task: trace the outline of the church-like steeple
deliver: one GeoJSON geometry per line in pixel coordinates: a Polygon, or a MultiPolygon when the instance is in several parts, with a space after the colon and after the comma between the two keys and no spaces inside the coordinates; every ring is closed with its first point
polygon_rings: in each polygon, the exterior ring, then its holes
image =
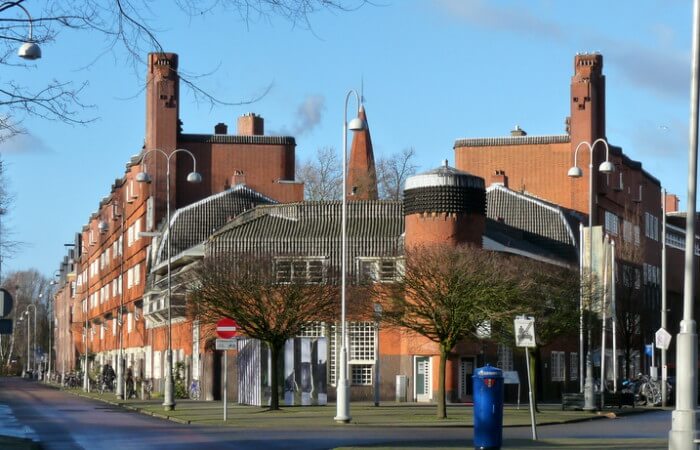
{"type": "MultiPolygon", "coordinates": [[[[354,133],[352,143],[350,156],[348,165],[347,182],[347,197],[349,201],[362,200],[376,200],[378,197],[377,180],[373,150],[369,127],[366,125],[365,129],[354,133]]],[[[357,116],[367,124],[367,121],[364,105],[362,104],[357,116]]]]}

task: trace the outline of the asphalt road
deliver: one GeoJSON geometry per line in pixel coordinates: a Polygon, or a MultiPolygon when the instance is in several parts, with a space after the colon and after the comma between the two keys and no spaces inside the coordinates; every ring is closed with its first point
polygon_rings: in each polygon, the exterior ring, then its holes
{"type": "MultiPolygon", "coordinates": [[[[249,430],[226,427],[203,427],[179,424],[129,411],[117,407],[65,393],[36,383],[15,378],[0,378],[0,435],[25,436],[41,442],[46,449],[106,449],[115,450],[138,449],[208,449],[325,449],[341,446],[386,445],[392,442],[405,443],[414,448],[423,448],[421,442],[451,446],[464,442],[464,448],[470,448],[472,432],[471,428],[363,428],[352,426],[338,426],[299,430],[249,430]]],[[[661,411],[609,420],[600,420],[582,423],[538,427],[540,438],[622,438],[627,439],[666,438],[670,422],[670,412],[661,411]]],[[[526,439],[530,437],[530,427],[506,428],[504,434],[505,439],[526,439]]]]}

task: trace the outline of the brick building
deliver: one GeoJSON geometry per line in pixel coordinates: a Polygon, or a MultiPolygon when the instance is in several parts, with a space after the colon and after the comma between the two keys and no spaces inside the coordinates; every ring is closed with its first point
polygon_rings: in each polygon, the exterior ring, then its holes
{"type": "MultiPolygon", "coordinates": [[[[213,134],[188,134],[183,132],[179,115],[178,55],[168,53],[149,54],[146,93],[146,129],[144,145],[139,154],[127,162],[124,174],[118,178],[76,237],[71,266],[63,268],[62,284],[54,299],[65,309],[70,302],[70,315],[60,309],[63,330],[70,324],[71,334],[59,331],[55,348],[68,349],[70,339],[75,348],[75,358],[65,358],[71,369],[87,353],[90,360],[97,359],[99,363],[110,362],[115,365],[120,347],[124,349],[127,365],[142,370],[146,367],[146,352],[162,352],[166,346],[165,329],[162,322],[144,320],[143,292],[148,274],[150,237],[145,237],[141,232],[154,232],[164,219],[168,200],[173,211],[243,183],[259,192],[261,196],[283,202],[303,200],[303,185],[294,181],[295,141],[291,136],[265,136],[263,117],[251,113],[238,118],[238,134],[228,134],[227,126],[222,123],[215,125],[213,134]],[[186,149],[196,157],[196,169],[202,176],[203,182],[195,186],[187,182],[187,175],[194,170],[191,156],[182,151],[167,159],[155,149],[169,156],[177,149],[186,149]],[[151,176],[151,183],[139,183],[136,178],[143,170],[151,176]],[[170,199],[166,195],[166,176],[170,168],[170,199]]],[[[176,323],[173,327],[174,340],[184,333],[190,337],[190,345],[183,351],[191,353],[191,332],[189,323],[176,323]]]]}
{"type": "MultiPolygon", "coordinates": [[[[165,372],[166,327],[166,246],[171,243],[174,284],[172,299],[174,360],[185,363],[188,377],[201,379],[206,398],[218,398],[221,393],[221,353],[213,350],[205,328],[184,318],[184,274],[210,251],[270,251],[283,262],[285,256],[308,258],[307,273],[320,265],[340,266],[340,204],[336,202],[302,202],[303,186],[294,181],[294,138],[264,136],[262,118],[252,113],[239,118],[237,135],[228,135],[225,124],[216,124],[215,134],[186,134],[179,130],[177,56],[170,54],[150,55],[148,82],[146,139],[142,153],[131,161],[77,238],[73,255],[75,263],[56,299],[65,304],[72,301],[73,344],[78,355],[94,355],[99,362],[116,361],[119,347],[124,349],[128,363],[141,376],[154,379],[158,389],[165,372]],[[149,151],[157,148],[169,154],[180,147],[193,152],[205,183],[188,185],[187,174],[193,170],[191,157],[181,152],[172,157],[170,236],[163,233],[166,224],[165,159],[149,151]],[[144,169],[154,177],[150,185],[136,182],[137,174],[144,169]],[[141,233],[161,230],[160,236],[144,237],[141,233]]],[[[587,222],[589,193],[588,174],[590,152],[580,150],[576,162],[585,175],[575,180],[566,176],[580,142],[605,138],[605,86],[601,55],[576,55],[571,91],[571,115],[565,135],[529,136],[519,128],[507,137],[456,140],[454,145],[456,169],[446,165],[410,178],[403,202],[378,202],[371,140],[368,128],[355,135],[351,149],[347,191],[349,203],[349,262],[352,280],[364,272],[390,281],[400,263],[405,246],[428,242],[477,243],[487,248],[570,267],[578,266],[578,226],[587,222]]],[[[623,249],[618,267],[619,289],[627,288],[639,323],[639,337],[634,341],[637,367],[645,363],[639,350],[659,326],[661,189],[658,181],[617,147],[610,146],[610,158],[617,170],[613,175],[593,174],[595,220],[623,249]]],[[[406,375],[409,400],[430,401],[437,386],[437,348],[424,339],[389,330],[378,330],[373,320],[353,322],[349,338],[359,346],[350,350],[350,377],[353,399],[369,399],[376,376],[374,354],[381,363],[382,399],[394,398],[396,375],[406,375]]],[[[520,370],[512,347],[485,340],[459,343],[447,364],[447,395],[453,401],[465,401],[471,398],[471,370],[488,361],[508,370],[520,370]]],[[[576,344],[564,342],[546,349],[540,369],[546,385],[540,388],[548,398],[577,388],[576,344]]],[[[336,331],[332,323],[308,332],[329,339],[329,385],[334,385],[336,331]]],[[[682,286],[675,277],[669,277],[670,303],[679,301],[682,286]]],[[[592,155],[595,168],[606,156],[599,143],[592,155]]],[[[677,222],[671,233],[680,243],[682,227],[677,222]]],[[[366,120],[364,106],[359,113],[366,120]]]]}
{"type": "MultiPolygon", "coordinates": [[[[618,296],[630,286],[633,299],[629,313],[640,315],[640,337],[635,339],[636,355],[641,355],[642,344],[652,342],[652,335],[660,325],[660,310],[662,197],[660,182],[642,167],[641,163],[631,159],[617,146],[609,145],[609,157],[615,168],[612,174],[601,173],[597,168],[607,158],[604,143],[599,141],[591,152],[583,142],[592,143],[599,139],[607,141],[605,115],[605,80],[602,54],[576,54],[570,92],[570,116],[566,120],[566,133],[560,135],[528,136],[519,126],[506,137],[457,139],[454,145],[456,167],[488,179],[494,177],[515,191],[523,192],[588,216],[592,215],[594,225],[602,225],[606,234],[616,242],[619,253],[617,278],[624,285],[618,288],[618,296]],[[568,169],[574,165],[574,160],[584,173],[580,178],[568,177],[568,169]],[[594,168],[592,190],[589,184],[590,166],[594,168]],[[593,195],[593,211],[589,210],[589,195],[593,195]]],[[[635,367],[639,368],[650,363],[642,358],[635,367]]],[[[670,289],[678,293],[683,286],[674,284],[670,289]]]]}

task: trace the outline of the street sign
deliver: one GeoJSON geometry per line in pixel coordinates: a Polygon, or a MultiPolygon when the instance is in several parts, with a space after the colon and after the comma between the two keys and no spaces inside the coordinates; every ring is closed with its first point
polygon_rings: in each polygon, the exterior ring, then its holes
{"type": "Polygon", "coordinates": [[[219,337],[223,339],[229,339],[237,336],[239,331],[239,327],[236,321],[232,319],[228,318],[222,318],[217,323],[216,332],[219,337]]]}
{"type": "Polygon", "coordinates": [[[660,328],[655,334],[655,341],[656,347],[664,350],[668,350],[670,343],[672,339],[672,335],[667,331],[663,328],[660,328]]]}
{"type": "Polygon", "coordinates": [[[0,335],[9,335],[13,334],[13,323],[12,319],[0,319],[0,335]]]}
{"type": "Polygon", "coordinates": [[[534,317],[528,316],[518,316],[514,321],[514,328],[516,344],[517,347],[525,347],[532,348],[536,347],[534,323],[534,317]]]}
{"type": "Polygon", "coordinates": [[[218,350],[236,350],[237,348],[236,344],[238,339],[234,338],[232,339],[216,339],[215,344],[215,349],[218,350]]]}
{"type": "Polygon", "coordinates": [[[8,291],[4,289],[0,289],[0,318],[3,318],[9,315],[12,310],[13,306],[13,299],[11,295],[8,291]]]}

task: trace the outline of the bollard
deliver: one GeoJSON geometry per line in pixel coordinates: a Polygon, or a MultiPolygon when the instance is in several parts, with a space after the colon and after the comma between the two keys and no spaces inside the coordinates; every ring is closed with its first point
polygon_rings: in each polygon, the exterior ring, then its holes
{"type": "Polygon", "coordinates": [[[502,442],[503,407],[504,392],[503,375],[501,370],[487,364],[485,367],[477,368],[473,376],[473,403],[474,449],[479,450],[497,450],[501,448],[502,442]]]}

